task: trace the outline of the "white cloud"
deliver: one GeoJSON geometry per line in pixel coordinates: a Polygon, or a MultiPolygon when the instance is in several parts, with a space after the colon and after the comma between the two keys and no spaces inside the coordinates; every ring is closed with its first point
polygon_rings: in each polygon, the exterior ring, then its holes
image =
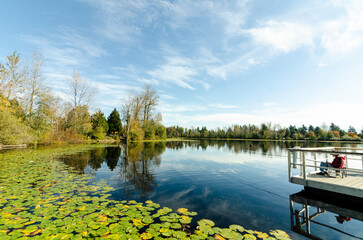
{"type": "Polygon", "coordinates": [[[94,7],[101,19],[101,23],[95,30],[110,39],[118,41],[127,42],[131,43],[137,40],[142,34],[143,29],[146,27],[153,28],[157,25],[156,20],[159,19],[159,15],[170,9],[170,4],[164,1],[152,0],[148,1],[138,0],[126,0],[122,1],[112,0],[105,0],[101,1],[95,0],[80,0],[86,2],[94,7]]]}
{"type": "Polygon", "coordinates": [[[173,49],[168,48],[164,48],[166,52],[166,57],[165,55],[166,62],[160,65],[153,70],[148,71],[147,74],[152,78],[147,81],[156,81],[159,83],[174,84],[187,89],[194,90],[196,89],[196,84],[200,84],[206,91],[210,88],[210,84],[205,81],[203,81],[201,76],[206,72],[206,66],[208,66],[208,60],[202,56],[203,57],[197,58],[191,58],[179,56],[177,52],[173,49]]]}
{"type": "Polygon", "coordinates": [[[162,112],[164,117],[164,114],[172,113],[191,112],[198,112],[206,110],[206,107],[202,106],[190,105],[175,105],[167,103],[161,103],[159,107],[158,106],[158,111],[162,112]]]}
{"type": "Polygon", "coordinates": [[[261,104],[266,107],[270,107],[278,105],[276,102],[266,102],[261,104]]]}
{"type": "Polygon", "coordinates": [[[209,106],[214,108],[227,109],[231,109],[240,108],[240,106],[232,105],[216,104],[210,104],[209,106]]]}
{"type": "Polygon", "coordinates": [[[160,94],[160,96],[159,94],[160,98],[169,100],[172,99],[177,99],[175,97],[167,94],[160,94]]]}
{"type": "Polygon", "coordinates": [[[320,31],[320,41],[322,47],[327,51],[328,55],[334,55],[345,54],[351,52],[359,47],[363,46],[363,1],[358,1],[353,0],[351,1],[333,1],[333,4],[338,8],[342,8],[344,13],[340,16],[332,20],[327,20],[323,21],[320,31]]]}
{"type": "Polygon", "coordinates": [[[313,36],[311,28],[307,25],[300,24],[292,22],[278,22],[274,20],[270,20],[265,22],[262,27],[254,28],[245,31],[253,37],[253,38],[256,43],[262,44],[272,48],[274,50],[281,51],[286,53],[295,50],[300,47],[306,45],[313,45],[313,36]]]}
{"type": "Polygon", "coordinates": [[[120,77],[116,75],[108,74],[101,74],[96,76],[94,76],[98,79],[120,79],[120,77]]]}
{"type": "Polygon", "coordinates": [[[225,80],[231,75],[237,74],[250,68],[255,65],[259,64],[263,64],[264,59],[261,58],[266,58],[266,55],[264,50],[256,48],[244,53],[243,52],[238,56],[230,61],[226,61],[226,63],[215,65],[206,66],[207,70],[207,73],[211,76],[213,76],[221,78],[225,80]],[[257,59],[260,58],[262,59],[257,59]]]}
{"type": "Polygon", "coordinates": [[[195,88],[190,85],[190,82],[192,82],[192,77],[197,75],[197,72],[193,69],[187,66],[181,66],[170,64],[166,64],[159,67],[159,68],[152,71],[148,71],[148,74],[155,79],[169,83],[172,83],[188,89],[194,90],[195,88]]]}

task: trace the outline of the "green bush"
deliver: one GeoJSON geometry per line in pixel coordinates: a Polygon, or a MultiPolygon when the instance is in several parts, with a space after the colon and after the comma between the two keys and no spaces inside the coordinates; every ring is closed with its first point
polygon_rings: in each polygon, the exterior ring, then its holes
{"type": "Polygon", "coordinates": [[[12,114],[10,112],[3,110],[0,109],[0,144],[7,145],[21,144],[25,144],[30,142],[34,140],[34,137],[30,134],[31,130],[29,127],[24,124],[12,114]]]}

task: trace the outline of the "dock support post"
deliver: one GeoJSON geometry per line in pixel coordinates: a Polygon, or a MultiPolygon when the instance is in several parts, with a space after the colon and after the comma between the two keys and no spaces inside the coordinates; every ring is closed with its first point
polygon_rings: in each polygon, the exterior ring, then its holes
{"type": "Polygon", "coordinates": [[[309,209],[309,205],[306,204],[305,207],[306,208],[305,213],[306,229],[307,233],[311,234],[310,233],[310,220],[309,209]]]}
{"type": "Polygon", "coordinates": [[[291,168],[291,153],[292,152],[288,151],[288,174],[289,182],[291,182],[291,175],[292,177],[291,168]]]}
{"type": "Polygon", "coordinates": [[[290,197],[290,216],[291,230],[294,229],[294,218],[293,205],[293,201],[290,197]]]}

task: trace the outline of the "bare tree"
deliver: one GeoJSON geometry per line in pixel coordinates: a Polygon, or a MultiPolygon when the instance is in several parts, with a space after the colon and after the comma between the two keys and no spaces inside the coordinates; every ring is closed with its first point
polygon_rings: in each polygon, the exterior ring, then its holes
{"type": "Polygon", "coordinates": [[[79,132],[83,125],[87,125],[88,117],[85,124],[81,116],[86,116],[88,113],[88,109],[89,105],[94,99],[96,95],[96,90],[87,79],[81,77],[78,71],[74,70],[72,78],[68,79],[68,92],[65,92],[68,96],[72,109],[69,113],[67,118],[67,122],[72,122],[72,127],[79,132]],[[87,111],[87,114],[84,112],[87,111]]]}
{"type": "Polygon", "coordinates": [[[132,110],[132,118],[138,121],[140,120],[140,116],[142,112],[142,110],[144,106],[144,101],[143,96],[139,94],[136,92],[131,92],[133,105],[132,110]]]}
{"type": "Polygon", "coordinates": [[[72,77],[68,79],[68,86],[69,88],[67,94],[72,106],[75,107],[83,105],[89,105],[94,99],[96,95],[96,89],[92,86],[91,85],[90,81],[80,76],[80,73],[74,69],[72,77]]]}
{"type": "Polygon", "coordinates": [[[24,96],[23,101],[25,105],[26,110],[29,117],[31,119],[34,111],[34,107],[35,105],[36,99],[43,95],[47,90],[47,89],[44,84],[44,80],[42,75],[43,57],[43,56],[35,51],[34,50],[33,55],[31,61],[28,67],[29,67],[28,71],[27,78],[24,79],[23,86],[25,95],[24,96]]]}
{"type": "Polygon", "coordinates": [[[135,96],[131,93],[133,92],[129,92],[128,96],[127,96],[122,105],[122,117],[126,124],[125,126],[126,132],[126,142],[130,141],[129,140],[130,128],[130,124],[131,122],[133,109],[135,96]]]}
{"type": "Polygon", "coordinates": [[[151,116],[153,109],[154,111],[155,106],[157,106],[159,97],[157,94],[156,90],[152,89],[151,85],[149,84],[145,84],[144,87],[144,89],[142,93],[143,103],[143,120],[144,122],[151,119],[152,116],[151,116]]]}

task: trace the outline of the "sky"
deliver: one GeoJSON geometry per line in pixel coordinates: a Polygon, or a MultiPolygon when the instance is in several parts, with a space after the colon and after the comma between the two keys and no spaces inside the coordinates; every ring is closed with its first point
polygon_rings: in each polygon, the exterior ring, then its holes
{"type": "Polygon", "coordinates": [[[326,0],[282,1],[266,0],[254,1],[136,0],[0,0],[1,5],[0,24],[0,62],[4,63],[7,56],[17,50],[23,58],[29,58],[34,50],[44,55],[44,74],[46,81],[56,94],[62,95],[66,87],[66,81],[76,69],[99,90],[92,109],[101,109],[107,117],[115,107],[119,109],[130,90],[141,91],[145,83],[151,84],[160,97],[156,112],[162,112],[164,126],[179,125],[185,127],[205,126],[209,128],[224,127],[234,124],[253,124],[270,123],[285,126],[318,125],[334,123],[345,129],[352,125],[360,132],[363,127],[363,0],[326,0]]]}

